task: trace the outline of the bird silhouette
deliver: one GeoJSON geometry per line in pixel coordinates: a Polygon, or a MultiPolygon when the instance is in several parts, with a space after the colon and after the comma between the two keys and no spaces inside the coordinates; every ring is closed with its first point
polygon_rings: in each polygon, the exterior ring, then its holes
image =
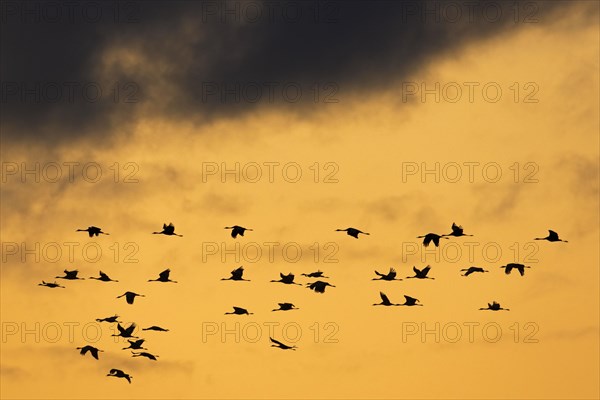
{"type": "Polygon", "coordinates": [[[147,350],[147,349],[142,347],[142,346],[145,341],[145,339],[140,339],[133,341],[128,339],[129,347],[123,348],[121,349],[124,350],[128,349],[143,350],[147,350]]]}
{"type": "Polygon", "coordinates": [[[253,231],[253,229],[246,228],[236,225],[230,227],[226,227],[223,229],[232,229],[231,236],[235,239],[238,235],[243,237],[245,231],[253,231]]]}
{"type": "Polygon", "coordinates": [[[166,269],[159,274],[159,278],[153,280],[151,279],[147,281],[150,282],[155,282],[153,281],[162,282],[168,282],[177,283],[177,281],[170,280],[169,277],[170,273],[170,269],[166,269]]]}
{"type": "Polygon", "coordinates": [[[271,347],[275,347],[279,348],[283,350],[294,350],[298,347],[296,346],[291,346],[284,344],[281,342],[270,337],[270,341],[274,344],[271,345],[271,347]]]}
{"type": "Polygon", "coordinates": [[[454,222],[451,227],[452,231],[450,234],[442,235],[443,236],[453,236],[457,237],[462,236],[474,236],[472,235],[465,234],[464,235],[462,226],[456,225],[454,222]]]}
{"type": "Polygon", "coordinates": [[[43,286],[51,288],[66,288],[55,282],[52,283],[48,282],[42,281],[42,283],[39,283],[38,286],[43,286]]]}
{"type": "Polygon", "coordinates": [[[121,321],[118,321],[119,316],[118,315],[114,315],[114,316],[103,318],[97,318],[96,321],[99,322],[107,322],[112,323],[119,322],[121,321]]]}
{"type": "Polygon", "coordinates": [[[467,276],[473,273],[478,272],[482,273],[486,272],[490,272],[480,267],[472,266],[467,269],[462,269],[459,271],[467,271],[461,276],[467,276]]]}
{"type": "Polygon", "coordinates": [[[321,280],[311,283],[307,284],[308,288],[318,293],[324,293],[327,286],[335,287],[335,286],[328,283],[329,282],[319,281],[321,280]]]}
{"type": "Polygon", "coordinates": [[[395,304],[390,302],[389,298],[382,292],[380,292],[380,296],[382,300],[382,302],[380,303],[374,303],[373,306],[381,305],[386,306],[400,306],[400,304],[395,304]]]}
{"type": "Polygon", "coordinates": [[[159,355],[154,355],[150,353],[144,352],[140,352],[136,353],[132,351],[132,357],[145,357],[151,360],[152,360],[156,361],[158,356],[159,355]]]}
{"type": "Polygon", "coordinates": [[[501,268],[505,268],[505,274],[507,274],[507,275],[511,273],[512,269],[517,269],[519,272],[521,276],[523,276],[525,272],[525,268],[531,268],[530,266],[526,266],[522,264],[516,263],[508,263],[507,265],[499,267],[501,268]]]}
{"type": "Polygon", "coordinates": [[[405,303],[399,305],[404,306],[422,306],[422,304],[418,304],[416,303],[421,302],[417,299],[406,295],[404,295],[405,299],[405,303]]]}
{"type": "Polygon", "coordinates": [[[295,283],[294,281],[295,275],[292,273],[285,275],[282,273],[280,273],[280,279],[278,280],[271,280],[271,282],[278,282],[286,284],[291,284],[300,285],[299,283],[295,283]]]}
{"type": "Polygon", "coordinates": [[[157,326],[151,326],[147,328],[143,328],[142,330],[145,331],[151,330],[156,331],[167,332],[170,330],[157,326]]]}
{"type": "Polygon", "coordinates": [[[319,271],[308,273],[309,274],[305,273],[301,274],[302,276],[314,278],[330,278],[326,276],[324,276],[322,271],[318,270],[319,271]]]}
{"type": "Polygon", "coordinates": [[[298,309],[294,304],[285,302],[283,303],[278,303],[278,304],[280,308],[276,309],[271,310],[273,311],[279,311],[296,310],[298,309]]]}
{"type": "Polygon", "coordinates": [[[119,332],[119,334],[114,334],[110,336],[119,336],[125,338],[137,338],[137,336],[133,336],[133,333],[136,327],[136,323],[132,323],[129,327],[125,328],[119,323],[118,322],[117,329],[119,332]]]}
{"type": "Polygon", "coordinates": [[[138,294],[133,292],[128,291],[123,294],[117,297],[117,299],[122,297],[125,296],[126,302],[129,304],[133,304],[134,302],[135,297],[139,296],[140,297],[145,297],[145,295],[138,294]]]}
{"type": "Polygon", "coordinates": [[[240,267],[231,271],[231,276],[228,278],[223,278],[220,280],[225,280],[244,281],[250,281],[248,280],[243,278],[243,274],[244,270],[243,266],[240,266],[240,267]]]}
{"type": "Polygon", "coordinates": [[[413,266],[413,270],[416,274],[413,276],[408,276],[405,278],[412,279],[410,278],[423,279],[436,279],[427,276],[428,272],[430,271],[431,267],[428,265],[421,270],[413,266]]]}
{"type": "Polygon", "coordinates": [[[558,232],[556,232],[552,230],[548,230],[549,234],[547,237],[543,238],[536,238],[533,240],[546,240],[550,242],[556,242],[560,241],[563,242],[568,243],[568,241],[560,239],[557,233],[558,232]]]}
{"type": "Polygon", "coordinates": [[[89,237],[98,236],[99,236],[99,234],[109,235],[109,233],[106,233],[101,230],[102,229],[94,226],[91,226],[86,229],[78,229],[76,230],[77,232],[84,231],[88,232],[89,237]]]}
{"type": "Polygon", "coordinates": [[[176,234],[174,231],[175,229],[174,225],[171,223],[168,224],[170,225],[163,224],[163,230],[159,232],[153,232],[153,234],[162,234],[170,236],[177,236],[182,237],[183,235],[176,234]]]}
{"type": "Polygon", "coordinates": [[[88,279],[92,279],[99,280],[105,282],[118,282],[118,280],[113,280],[106,274],[101,271],[99,271],[99,277],[91,277],[88,279]]]}
{"type": "Polygon", "coordinates": [[[478,310],[490,310],[495,311],[504,310],[509,311],[509,309],[500,307],[500,304],[495,301],[494,301],[490,304],[489,302],[487,308],[481,308],[478,310]]]}
{"type": "Polygon", "coordinates": [[[421,236],[417,236],[417,238],[424,238],[423,243],[424,247],[428,247],[431,242],[433,242],[436,247],[438,247],[440,238],[448,239],[446,236],[433,233],[429,233],[421,236]]]}
{"type": "Polygon", "coordinates": [[[131,385],[131,379],[134,378],[130,375],[119,369],[111,369],[107,375],[108,376],[110,376],[120,378],[125,378],[131,385]]]}
{"type": "Polygon", "coordinates": [[[245,309],[240,307],[233,306],[234,311],[232,312],[226,312],[225,315],[231,314],[240,315],[245,315],[243,314],[250,315],[254,313],[249,313],[248,310],[245,309]]]}
{"type": "Polygon", "coordinates": [[[369,233],[361,231],[357,229],[353,228],[349,227],[351,228],[341,229],[336,229],[336,231],[345,231],[347,234],[348,235],[357,239],[359,234],[370,235],[369,233]]]}
{"type": "Polygon", "coordinates": [[[58,276],[54,277],[57,278],[69,280],[84,280],[84,278],[81,278],[77,277],[78,273],[78,270],[73,270],[71,271],[64,269],[65,276],[58,276]]]}
{"type": "Polygon", "coordinates": [[[397,274],[394,268],[390,268],[389,272],[386,274],[381,273],[376,270],[375,269],[374,273],[380,277],[378,278],[374,278],[371,280],[382,280],[389,281],[396,280],[400,281],[403,279],[397,278],[399,279],[395,279],[397,274]]]}
{"type": "Polygon", "coordinates": [[[100,359],[98,357],[98,352],[103,352],[103,350],[99,350],[98,348],[88,345],[87,345],[83,347],[77,347],[78,350],[80,350],[80,354],[83,356],[89,351],[93,358],[97,359],[96,360],[100,359]]]}

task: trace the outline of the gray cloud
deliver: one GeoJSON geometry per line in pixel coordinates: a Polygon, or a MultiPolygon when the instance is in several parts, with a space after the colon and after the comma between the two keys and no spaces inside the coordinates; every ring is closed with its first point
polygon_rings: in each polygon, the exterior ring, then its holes
{"type": "MultiPolygon", "coordinates": [[[[19,137],[53,143],[93,138],[104,144],[110,131],[126,136],[141,115],[160,113],[174,119],[184,119],[200,123],[221,117],[237,117],[259,105],[321,108],[323,97],[329,94],[341,100],[345,93],[382,88],[403,77],[434,57],[445,54],[467,43],[527,25],[513,22],[513,3],[481,1],[471,19],[465,6],[459,19],[453,22],[446,2],[333,1],[315,2],[253,2],[264,15],[256,23],[245,2],[179,1],[129,1],[115,23],[113,3],[103,3],[103,17],[96,23],[76,12],[74,20],[57,23],[44,18],[34,23],[12,9],[3,11],[0,72],[2,79],[2,132],[5,139],[14,140],[19,137]],[[103,91],[98,101],[87,101],[77,88],[74,102],[66,101],[66,90],[61,90],[61,101],[51,102],[46,95],[37,103],[19,97],[24,88],[32,89],[37,84],[52,97],[48,84],[75,82],[81,86],[95,81],[103,91]],[[239,102],[227,97],[225,103],[219,94],[207,96],[207,82],[214,82],[218,89],[240,83],[242,96],[239,102]],[[285,83],[293,83],[302,90],[302,98],[296,103],[287,102],[281,89],[285,83]],[[481,10],[492,5],[501,7],[500,18],[492,23],[481,10]],[[135,88],[121,86],[128,82],[136,84],[138,103],[127,103],[135,88]],[[240,7],[229,20],[223,13],[227,4],[240,7]],[[244,100],[244,92],[255,99],[257,84],[263,94],[256,102],[244,100]],[[115,83],[121,82],[119,101],[114,101],[115,83]],[[274,102],[269,101],[268,85],[275,85],[274,102]],[[294,5],[302,4],[299,18],[293,18],[294,5]],[[314,100],[315,83],[319,85],[319,102],[314,100]],[[418,14],[425,8],[438,10],[433,14],[418,14]],[[315,6],[319,11],[319,20],[314,19],[315,6]],[[332,94],[336,86],[340,92],[332,94]],[[327,82],[337,85],[326,87],[327,82]]],[[[536,16],[541,23],[552,19],[553,13],[569,6],[567,2],[537,2],[536,16]]]]}

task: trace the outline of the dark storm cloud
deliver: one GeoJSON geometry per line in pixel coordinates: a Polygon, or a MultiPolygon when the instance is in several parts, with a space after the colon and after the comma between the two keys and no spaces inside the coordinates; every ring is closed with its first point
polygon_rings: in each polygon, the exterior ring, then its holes
{"type": "Polygon", "coordinates": [[[170,118],[206,122],[213,118],[238,116],[257,105],[320,108],[328,101],[341,100],[353,92],[379,90],[404,77],[435,56],[443,56],[468,42],[532,24],[550,22],[560,16],[554,10],[569,6],[567,2],[523,2],[515,6],[513,2],[367,1],[218,1],[30,2],[2,1],[0,76],[2,81],[2,137],[11,140],[17,136],[54,141],[92,136],[105,140],[108,131],[125,135],[141,115],[166,115],[170,118]],[[107,63],[106,54],[119,49],[117,62],[107,63]]]}

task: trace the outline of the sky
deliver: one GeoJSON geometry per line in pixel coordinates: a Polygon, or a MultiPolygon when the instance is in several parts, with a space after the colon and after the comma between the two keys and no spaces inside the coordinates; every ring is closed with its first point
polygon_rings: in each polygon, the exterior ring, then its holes
{"type": "Polygon", "coordinates": [[[170,399],[313,399],[317,398],[420,399],[593,399],[599,397],[599,219],[599,5],[591,1],[512,2],[262,1],[130,2],[23,2],[5,1],[0,7],[0,154],[1,158],[0,397],[8,399],[170,399]],[[115,325],[95,320],[116,314],[125,325],[165,327],[169,332],[135,330],[158,361],[132,357],[125,339],[113,337],[115,325]],[[439,247],[424,247],[417,235],[450,233],[453,222],[464,227],[465,236],[442,239],[439,247]],[[300,274],[321,270],[332,285],[322,295],[305,287],[316,280],[300,274]],[[418,299],[422,307],[376,307],[382,291],[395,303],[404,303],[404,294],[418,299]],[[375,281],[375,270],[385,273],[394,267],[402,281],[375,281]],[[502,266],[516,262],[529,266],[524,275],[504,273],[502,266]],[[89,344],[103,350],[97,361],[75,349],[89,344]],[[223,228],[234,224],[254,229],[235,239],[223,228]],[[151,234],[172,221],[181,237],[151,234]],[[148,282],[168,267],[175,283],[148,282]],[[301,286],[270,282],[291,271],[301,286]],[[132,382],[105,376],[114,367],[132,375],[132,382]],[[240,265],[248,282],[223,281],[240,265]],[[91,238],[80,230],[95,225],[110,234],[91,238]],[[127,291],[144,294],[131,305],[116,297],[127,291]],[[60,280],[64,270],[77,269],[84,280],[60,280]],[[356,239],[336,230],[350,227],[369,233],[356,239]],[[407,279],[428,264],[432,279],[407,279]],[[546,237],[550,228],[568,243],[533,239],[546,237]],[[494,300],[511,311],[481,311],[494,300]],[[292,302],[299,310],[272,312],[282,302],[292,302]],[[461,276],[469,266],[479,266],[490,272],[461,276]],[[246,308],[252,315],[224,315],[235,306],[246,308]],[[297,349],[271,348],[270,336],[297,349]],[[100,270],[119,282],[95,281],[100,270]],[[61,283],[65,288],[39,287],[41,281],[61,283]]]}

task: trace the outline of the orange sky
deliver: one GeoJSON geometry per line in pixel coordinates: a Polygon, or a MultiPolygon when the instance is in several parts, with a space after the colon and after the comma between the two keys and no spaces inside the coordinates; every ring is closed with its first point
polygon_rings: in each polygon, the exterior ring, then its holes
{"type": "MultiPolygon", "coordinates": [[[[339,102],[309,108],[263,104],[233,117],[225,115],[203,124],[154,111],[154,103],[135,105],[142,117],[127,127],[130,133],[78,139],[49,148],[44,141],[3,139],[1,314],[1,398],[8,398],[444,398],[599,398],[599,196],[598,6],[582,2],[565,15],[473,41],[430,57],[420,68],[378,90],[339,90],[339,102]],[[98,163],[103,171],[99,182],[87,182],[77,166],[75,182],[23,179],[6,173],[9,163],[33,165],[65,162],[98,163]],[[465,90],[465,82],[492,83],[504,92],[499,102],[487,102],[478,88],[472,103],[465,92],[457,102],[401,98],[407,83],[426,83],[430,88],[455,82],[465,90]],[[117,313],[125,322],[168,327],[170,332],[139,332],[158,361],[131,358],[108,324],[93,321],[117,313]],[[268,282],[292,271],[301,284],[313,281],[299,274],[321,269],[335,286],[318,295],[302,287],[268,282]],[[53,280],[64,269],[77,268],[85,279],[102,270],[120,282],[60,281],[67,289],[41,288],[36,283],[53,280]],[[447,233],[455,221],[474,237],[452,238],[426,255],[416,236],[430,232],[447,233]],[[386,271],[393,266],[403,279],[428,263],[434,280],[372,281],[374,269],[386,271]],[[204,176],[207,163],[251,172],[258,163],[264,176],[254,184],[250,175],[204,176]],[[380,290],[399,303],[405,294],[420,299],[424,307],[376,307],[380,290]],[[432,168],[439,162],[441,178],[402,175],[407,165],[432,168]],[[499,267],[515,260],[531,266],[523,276],[506,276],[499,267]],[[99,361],[79,356],[75,348],[89,343],[104,350],[99,361]],[[276,338],[299,347],[295,352],[270,348],[270,325],[276,338]],[[92,239],[74,230],[93,224],[111,234],[92,239]],[[223,227],[237,224],[255,229],[235,241],[223,227]],[[554,228],[569,244],[531,240],[554,228]],[[250,282],[220,281],[241,264],[250,282]],[[168,267],[178,284],[146,282],[168,267]],[[182,238],[149,234],[171,221],[182,238]],[[147,295],[131,305],[114,298],[127,290],[147,295]],[[351,226],[371,233],[357,240],[334,230],[351,226]],[[459,270],[472,265],[484,266],[491,273],[462,277],[459,270]],[[133,382],[104,377],[112,367],[132,374],[133,382]],[[503,174],[495,184],[482,171],[482,166],[494,164],[503,174]],[[443,172],[451,173],[451,162],[461,166],[462,179],[453,184],[443,172]],[[36,255],[8,252],[13,243],[39,249],[36,255]],[[511,311],[507,312],[478,311],[493,299],[511,311]],[[301,310],[271,313],[283,301],[293,302],[301,310]],[[303,176],[293,184],[293,166],[283,175],[282,166],[296,162],[303,176]],[[237,305],[255,313],[249,316],[223,315],[237,305]],[[470,183],[466,163],[479,163],[470,183]],[[272,183],[268,181],[268,163],[277,163],[272,183]],[[522,102],[533,86],[537,103],[522,102]],[[517,103],[513,99],[515,81],[521,89],[517,103]],[[68,243],[74,243],[74,259],[69,260],[68,243]],[[296,248],[303,249],[298,261],[291,262],[296,248]],[[115,183],[113,163],[118,163],[120,174],[115,183]],[[276,246],[272,261],[268,256],[268,245],[276,246]],[[493,261],[492,249],[501,249],[499,259],[493,261]]],[[[113,63],[148,63],[132,49],[126,58],[117,45],[104,49],[96,66],[97,80],[109,79],[113,63]]],[[[172,73],[159,62],[141,69],[150,75],[172,73]]],[[[171,88],[159,80],[153,90],[168,98],[171,88]]]]}

